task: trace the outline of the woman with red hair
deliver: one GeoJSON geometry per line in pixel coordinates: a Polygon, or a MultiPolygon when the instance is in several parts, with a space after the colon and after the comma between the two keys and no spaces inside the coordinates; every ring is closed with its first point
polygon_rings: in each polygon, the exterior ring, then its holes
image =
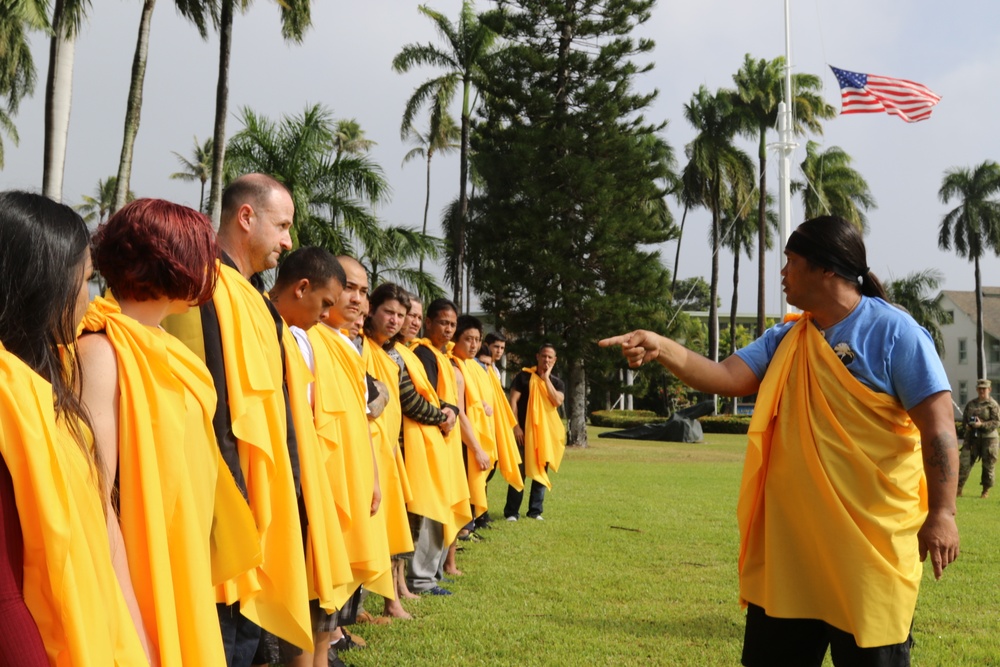
{"type": "Polygon", "coordinates": [[[110,296],[94,300],[86,314],[78,344],[82,375],[82,400],[92,419],[97,450],[103,462],[104,493],[112,542],[123,546],[115,551],[116,570],[139,627],[145,628],[151,662],[167,666],[226,664],[215,605],[214,587],[256,566],[260,548],[254,538],[253,519],[215,444],[212,423],[217,398],[212,379],[202,360],[159,326],[165,316],[179,313],[210,300],[216,284],[219,251],[210,219],[191,209],[162,200],[140,199],[127,205],[99,227],[93,239],[94,264],[109,286],[110,296]],[[225,536],[213,531],[225,527],[225,536]]]}

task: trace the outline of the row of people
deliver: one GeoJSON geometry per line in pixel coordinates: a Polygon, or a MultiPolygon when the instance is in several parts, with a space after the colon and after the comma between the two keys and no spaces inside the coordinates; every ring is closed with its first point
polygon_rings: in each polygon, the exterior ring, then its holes
{"type": "Polygon", "coordinates": [[[398,599],[417,593],[449,594],[439,585],[459,531],[486,510],[485,480],[495,464],[517,494],[524,474],[547,487],[547,466],[558,467],[564,443],[556,409],[562,401],[562,384],[550,374],[555,350],[546,345],[509,406],[498,378],[475,362],[483,326],[443,299],[429,305],[426,338],[416,339],[422,319],[421,303],[394,284],[380,285],[369,297],[367,273],[359,262],[315,248],[298,249],[283,261],[268,296],[259,278],[290,248],[294,205],[287,189],[272,178],[255,173],[235,180],[224,193],[220,230],[194,210],[158,200],[133,201],[100,227],[93,240],[93,263],[108,286],[108,294],[88,304],[87,281],[92,270],[86,226],[71,209],[27,193],[6,193],[1,197],[3,304],[0,314],[0,370],[8,376],[2,397],[0,505],[4,543],[0,581],[3,599],[0,664],[145,665],[329,664],[328,648],[353,643],[341,629],[356,618],[363,589],[383,596],[387,615],[407,617],[398,599]],[[371,309],[362,331],[351,335],[365,306],[371,309]]]}

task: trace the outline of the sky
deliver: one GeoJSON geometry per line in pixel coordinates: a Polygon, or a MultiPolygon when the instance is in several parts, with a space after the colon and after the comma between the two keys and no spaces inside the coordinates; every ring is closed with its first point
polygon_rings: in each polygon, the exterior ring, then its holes
{"type": "MultiPolygon", "coordinates": [[[[933,267],[944,274],[943,290],[973,290],[973,264],[936,246],[940,220],[957,202],[942,205],[937,196],[945,170],[1000,159],[1000,135],[992,125],[1000,102],[1000,4],[992,0],[958,0],[950,4],[925,0],[791,0],[792,71],[821,75],[825,100],[840,109],[839,89],[828,65],[859,72],[912,79],[928,86],[943,98],[928,121],[912,124],[884,114],[851,115],[826,121],[820,147],[841,146],[868,181],[879,208],[869,213],[868,257],[870,267],[883,281],[933,267]]],[[[402,76],[391,70],[391,59],[407,43],[439,42],[431,23],[410,0],[314,0],[313,23],[302,44],[284,43],[274,0],[258,0],[234,25],[227,136],[241,127],[235,115],[244,106],[272,118],[301,113],[308,104],[322,103],[338,118],[355,118],[376,145],[370,155],[381,165],[392,188],[392,201],[376,211],[387,224],[421,227],[425,192],[425,165],[418,160],[401,166],[410,147],[399,138],[400,115],[412,90],[435,72],[422,68],[402,76]]],[[[785,55],[783,0],[661,0],[637,34],[654,39],[653,70],[634,81],[637,90],[660,92],[646,118],[669,121],[663,135],[680,159],[695,133],[683,118],[683,106],[701,84],[713,90],[730,86],[746,52],[759,59],[785,55]]],[[[153,18],[140,129],[136,143],[131,186],[137,196],[160,197],[197,207],[200,185],[168,178],[181,168],[173,152],[191,156],[195,139],[211,137],[217,72],[218,35],[201,40],[195,28],[177,16],[172,2],[159,2],[153,18]]],[[[130,71],[142,2],[97,0],[77,42],[73,97],[63,199],[73,206],[95,190],[98,180],[117,172],[130,71]]],[[[0,173],[0,188],[41,190],[44,84],[48,58],[47,42],[40,34],[32,42],[39,81],[33,98],[24,101],[15,120],[21,140],[17,147],[4,135],[5,167],[0,173]]],[[[710,276],[709,214],[695,210],[688,216],[677,277],[710,276]]],[[[432,168],[430,232],[438,233],[440,212],[458,192],[458,155],[436,156],[432,168]]],[[[743,259],[739,311],[753,312],[756,301],[755,265],[743,259]]],[[[778,311],[780,256],[775,249],[768,259],[766,299],[769,313],[778,311]]],[[[720,295],[727,312],[732,294],[732,255],[723,250],[720,295]]],[[[991,256],[982,262],[983,285],[1000,286],[1000,260],[991,256]]],[[[462,0],[427,0],[431,7],[457,19],[462,0]]],[[[673,268],[676,241],[660,247],[665,266],[673,268]]],[[[767,177],[771,189],[777,187],[776,154],[770,153],[767,177]]],[[[793,156],[794,178],[805,155],[805,137],[793,156]]],[[[801,204],[793,201],[793,225],[802,219],[801,204]]],[[[679,222],[682,211],[672,199],[668,204],[679,222]]],[[[755,145],[746,141],[744,148],[755,158],[755,145]]]]}

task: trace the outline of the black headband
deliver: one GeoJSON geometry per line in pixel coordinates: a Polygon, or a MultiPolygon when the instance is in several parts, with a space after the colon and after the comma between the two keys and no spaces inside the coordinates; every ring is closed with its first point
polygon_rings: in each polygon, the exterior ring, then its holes
{"type": "Polygon", "coordinates": [[[828,248],[821,246],[797,230],[792,232],[784,248],[803,257],[812,263],[836,274],[852,282],[860,284],[869,271],[868,266],[860,270],[850,267],[845,263],[836,258],[830,253],[828,248]]]}

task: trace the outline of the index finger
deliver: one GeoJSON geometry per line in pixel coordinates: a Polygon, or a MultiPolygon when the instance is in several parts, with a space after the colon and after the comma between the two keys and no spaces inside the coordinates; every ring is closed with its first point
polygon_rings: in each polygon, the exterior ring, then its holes
{"type": "Polygon", "coordinates": [[[629,333],[603,339],[598,342],[599,347],[621,346],[628,342],[633,334],[629,333]]]}

